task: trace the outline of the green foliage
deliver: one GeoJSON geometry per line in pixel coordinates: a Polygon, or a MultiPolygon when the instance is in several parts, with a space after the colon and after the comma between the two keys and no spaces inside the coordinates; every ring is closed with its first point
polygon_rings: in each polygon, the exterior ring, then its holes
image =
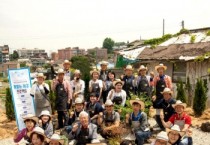
{"type": "Polygon", "coordinates": [[[6,112],[7,119],[12,120],[16,119],[15,118],[14,106],[13,105],[12,96],[10,90],[10,88],[6,88],[6,100],[5,104],[6,112]]]}
{"type": "Polygon", "coordinates": [[[107,38],[104,39],[103,44],[103,48],[105,48],[109,51],[107,52],[110,53],[113,51],[113,47],[115,43],[113,39],[112,41],[112,39],[107,37],[107,38]]]}
{"type": "Polygon", "coordinates": [[[10,54],[10,60],[13,60],[11,61],[16,60],[19,58],[19,55],[17,51],[15,50],[14,49],[13,54],[10,54]]]}
{"type": "Polygon", "coordinates": [[[185,87],[187,91],[188,100],[187,98],[188,102],[187,104],[190,106],[192,105],[192,100],[193,102],[192,98],[193,100],[192,91],[192,84],[191,86],[190,81],[189,77],[187,77],[187,81],[185,87]]]}
{"type": "Polygon", "coordinates": [[[193,35],[192,34],[190,42],[193,43],[195,42],[196,37],[197,36],[193,35]]]}
{"type": "Polygon", "coordinates": [[[187,29],[183,28],[184,29],[181,29],[179,33],[182,34],[189,34],[191,32],[187,29]]]}
{"type": "Polygon", "coordinates": [[[187,101],[186,96],[186,92],[185,92],[183,83],[180,79],[179,83],[177,83],[177,95],[176,99],[179,100],[180,100],[184,103],[188,102],[187,101]]]}
{"type": "Polygon", "coordinates": [[[207,94],[206,88],[205,88],[203,80],[199,79],[198,78],[196,85],[194,98],[193,103],[193,109],[196,116],[201,116],[205,109],[206,108],[207,94]]]}
{"type": "Polygon", "coordinates": [[[210,52],[205,53],[204,55],[198,56],[194,59],[196,60],[194,61],[201,62],[210,57],[210,52]]]}
{"type": "Polygon", "coordinates": [[[44,81],[49,85],[50,92],[49,93],[49,97],[52,109],[52,114],[54,114],[56,109],[55,108],[55,102],[56,98],[55,94],[52,90],[51,85],[51,81],[50,80],[46,80],[48,81],[44,81]]]}
{"type": "Polygon", "coordinates": [[[159,38],[155,38],[147,40],[144,41],[144,44],[147,45],[152,45],[153,47],[162,43],[173,37],[173,35],[169,34],[167,34],[159,38]]]}
{"type": "Polygon", "coordinates": [[[210,30],[208,31],[207,31],[206,35],[209,36],[210,36],[210,30]]]}
{"type": "Polygon", "coordinates": [[[109,138],[108,141],[109,145],[120,145],[120,143],[122,139],[119,137],[111,137],[113,138],[109,138]]]}
{"type": "Polygon", "coordinates": [[[20,68],[26,67],[26,62],[22,62],[24,63],[20,63],[20,68]]]}
{"type": "Polygon", "coordinates": [[[72,68],[77,69],[79,69],[80,70],[82,74],[82,78],[85,82],[85,90],[84,95],[87,96],[89,91],[88,90],[89,86],[88,88],[90,77],[90,72],[91,68],[90,67],[92,62],[90,61],[92,60],[85,56],[75,56],[71,58],[72,66],[72,68]]]}
{"type": "Polygon", "coordinates": [[[64,144],[62,145],[68,145],[68,138],[64,135],[62,135],[60,136],[63,141],[64,139],[64,144]]]}
{"type": "Polygon", "coordinates": [[[2,82],[9,82],[8,78],[4,78],[3,77],[2,82]]]}

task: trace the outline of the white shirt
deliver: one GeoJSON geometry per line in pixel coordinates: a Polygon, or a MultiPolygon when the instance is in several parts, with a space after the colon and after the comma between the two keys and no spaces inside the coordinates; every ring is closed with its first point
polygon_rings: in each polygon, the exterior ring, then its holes
{"type": "Polygon", "coordinates": [[[98,83],[100,88],[103,88],[103,84],[102,80],[97,79],[96,81],[90,80],[89,83],[89,87],[93,86],[90,84],[94,83],[98,83]]]}
{"type": "Polygon", "coordinates": [[[126,101],[126,92],[123,90],[120,91],[122,92],[114,92],[116,91],[112,89],[112,90],[109,91],[107,98],[108,99],[106,100],[111,99],[113,102],[114,96],[121,96],[122,97],[122,101],[121,105],[124,106],[126,101]]]}
{"type": "Polygon", "coordinates": [[[85,86],[85,82],[82,80],[80,78],[78,82],[77,82],[74,80],[71,81],[70,84],[72,88],[72,91],[74,87],[75,88],[75,92],[85,93],[84,92],[85,86]]]}
{"type": "MultiPolygon", "coordinates": [[[[39,88],[40,90],[43,90],[44,93],[44,87],[43,87],[43,84],[39,85],[36,83],[32,85],[32,87],[30,91],[30,93],[31,95],[35,95],[35,93],[38,88],[38,86],[39,86],[39,88]],[[38,85],[38,86],[37,85],[38,85]]],[[[45,83],[44,84],[47,90],[49,90],[49,85],[45,83]]]]}

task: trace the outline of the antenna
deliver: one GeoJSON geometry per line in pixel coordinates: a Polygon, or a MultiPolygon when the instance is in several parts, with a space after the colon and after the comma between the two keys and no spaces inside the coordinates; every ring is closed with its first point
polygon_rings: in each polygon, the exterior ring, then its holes
{"type": "Polygon", "coordinates": [[[165,20],[163,18],[163,37],[165,34],[165,20]]]}

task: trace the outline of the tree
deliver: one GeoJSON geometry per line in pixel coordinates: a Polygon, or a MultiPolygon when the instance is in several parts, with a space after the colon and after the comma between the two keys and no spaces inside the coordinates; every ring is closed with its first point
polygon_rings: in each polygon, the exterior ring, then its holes
{"type": "Polygon", "coordinates": [[[188,76],[187,78],[187,82],[185,87],[187,91],[188,101],[188,105],[191,106],[192,106],[192,103],[193,99],[192,101],[193,97],[192,90],[192,85],[190,84],[190,80],[188,76]]]}
{"type": "Polygon", "coordinates": [[[104,39],[103,44],[103,48],[105,48],[109,51],[107,52],[110,53],[113,51],[113,47],[115,43],[113,39],[112,41],[112,39],[107,37],[107,38],[104,39]]]}
{"type": "Polygon", "coordinates": [[[194,99],[193,102],[193,109],[196,116],[201,116],[204,111],[206,107],[207,95],[206,88],[204,86],[203,80],[199,79],[198,79],[196,84],[195,93],[194,99]]]}
{"type": "Polygon", "coordinates": [[[5,104],[6,112],[7,119],[12,120],[16,119],[15,118],[14,108],[12,98],[11,91],[10,93],[10,88],[6,88],[6,100],[5,104]]]}
{"type": "Polygon", "coordinates": [[[10,54],[10,60],[17,60],[19,57],[19,55],[17,51],[15,50],[14,49],[13,54],[10,54]]]}
{"type": "Polygon", "coordinates": [[[177,98],[175,99],[180,100],[184,103],[186,103],[187,102],[186,95],[184,88],[183,81],[182,83],[181,79],[177,85],[177,98]]]}

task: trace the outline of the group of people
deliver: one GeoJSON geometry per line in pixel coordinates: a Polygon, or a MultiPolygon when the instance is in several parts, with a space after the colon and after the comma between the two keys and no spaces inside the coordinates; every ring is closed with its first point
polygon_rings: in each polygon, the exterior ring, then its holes
{"type": "Polygon", "coordinates": [[[125,122],[127,126],[131,128],[130,134],[133,134],[135,143],[139,145],[143,145],[151,136],[151,127],[148,122],[148,115],[144,112],[145,104],[138,97],[133,99],[131,94],[142,95],[147,99],[152,100],[153,106],[156,110],[156,114],[155,119],[157,123],[153,128],[153,130],[158,129],[161,131],[157,136],[157,140],[151,144],[157,145],[170,143],[172,145],[191,145],[192,141],[190,128],[191,122],[191,117],[184,112],[186,104],[178,100],[176,101],[172,96],[172,84],[171,77],[165,74],[166,66],[162,64],[156,66],[157,75],[156,77],[152,71],[148,77],[147,73],[148,69],[142,64],[138,70],[138,74],[134,75],[134,70],[131,65],[127,65],[124,69],[124,74],[118,79],[117,79],[114,71],[107,71],[108,62],[104,61],[101,62],[101,70],[93,69],[90,73],[91,79],[89,82],[89,95],[84,97],[85,83],[81,78],[81,74],[80,70],[75,70],[71,69],[71,61],[65,60],[63,64],[63,68],[59,68],[57,73],[51,65],[52,72],[56,75],[56,78],[52,80],[51,87],[55,94],[56,98],[55,102],[57,114],[58,124],[57,128],[54,129],[52,124],[51,117],[52,112],[50,99],[49,98],[50,86],[44,82],[46,77],[41,73],[38,73],[37,78],[37,82],[33,84],[30,95],[35,99],[35,115],[27,114],[24,119],[26,128],[19,132],[15,129],[14,137],[14,141],[18,142],[23,138],[30,144],[37,145],[41,145],[49,143],[51,145],[63,144],[63,143],[59,135],[53,134],[55,130],[64,130],[68,133],[67,138],[70,140],[69,145],[81,145],[89,143],[99,143],[98,132],[103,138],[107,139],[118,134],[116,131],[120,126],[121,121],[125,122]],[[126,114],[125,120],[122,120],[120,116],[121,112],[115,109],[115,105],[124,106],[125,108],[128,98],[133,112],[126,114]]]}

